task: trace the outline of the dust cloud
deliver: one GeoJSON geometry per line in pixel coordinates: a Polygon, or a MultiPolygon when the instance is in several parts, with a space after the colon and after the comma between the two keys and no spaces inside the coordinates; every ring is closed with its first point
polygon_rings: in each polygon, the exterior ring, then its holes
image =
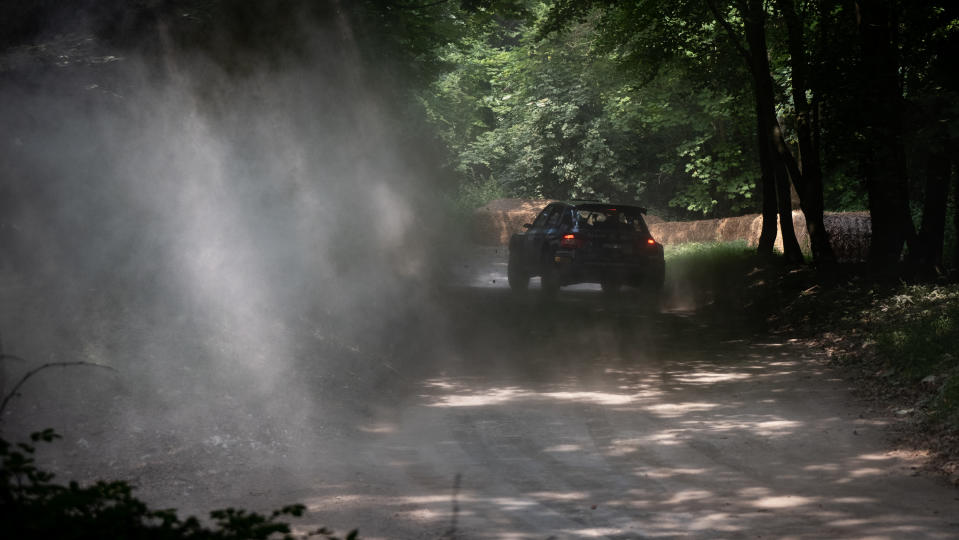
{"type": "MultiPolygon", "coordinates": [[[[348,24],[337,16],[294,29],[296,48],[247,58],[231,50],[229,60],[175,44],[159,25],[151,50],[113,50],[81,27],[46,34],[44,45],[11,48],[0,62],[0,211],[2,251],[0,328],[4,352],[24,359],[3,362],[4,394],[28,371],[48,362],[88,362],[112,367],[113,372],[81,366],[45,370],[29,380],[3,413],[3,436],[16,440],[31,431],[52,427],[65,436],[48,458],[67,477],[90,478],[109,467],[119,475],[142,480],[157,460],[268,461],[291,471],[302,465],[322,439],[336,445],[335,426],[363,414],[363,394],[403,368],[404,359],[423,354],[416,335],[434,324],[428,301],[436,276],[438,243],[455,237],[438,195],[444,189],[432,151],[382,88],[390,76],[364,69],[348,24]]],[[[172,484],[155,490],[181,500],[188,487],[172,484]]]]}

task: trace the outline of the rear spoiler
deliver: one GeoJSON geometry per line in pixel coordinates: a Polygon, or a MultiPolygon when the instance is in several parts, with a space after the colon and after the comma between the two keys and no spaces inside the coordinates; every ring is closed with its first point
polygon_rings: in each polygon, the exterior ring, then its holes
{"type": "MultiPolygon", "coordinates": [[[[572,200],[567,202],[570,204],[594,204],[601,205],[620,206],[620,204],[600,201],[596,200],[572,200]]],[[[622,204],[622,206],[628,206],[637,209],[641,214],[645,215],[649,212],[647,208],[631,204],[622,204]]]]}

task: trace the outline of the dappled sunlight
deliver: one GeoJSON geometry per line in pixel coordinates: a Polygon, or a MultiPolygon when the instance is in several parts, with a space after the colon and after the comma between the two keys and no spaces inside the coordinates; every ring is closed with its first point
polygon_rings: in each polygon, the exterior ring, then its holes
{"type": "Polygon", "coordinates": [[[481,406],[496,405],[508,402],[531,397],[536,395],[517,388],[498,388],[491,389],[481,394],[470,394],[448,395],[437,399],[432,405],[438,407],[476,407],[481,406]]]}
{"type": "Polygon", "coordinates": [[[496,497],[488,499],[488,502],[493,503],[502,510],[511,511],[524,511],[536,505],[536,501],[524,498],[516,497],[496,497]]]}
{"type": "Polygon", "coordinates": [[[815,498],[806,497],[795,495],[780,495],[774,496],[764,497],[754,502],[752,506],[765,509],[781,509],[792,508],[814,504],[819,500],[815,498]]]}
{"type": "Polygon", "coordinates": [[[659,479],[666,479],[681,476],[693,476],[707,474],[711,471],[705,468],[648,468],[641,471],[642,476],[646,478],[659,479]]]}
{"type": "Polygon", "coordinates": [[[678,418],[692,412],[699,412],[708,411],[719,407],[720,405],[715,403],[697,402],[689,402],[687,403],[660,403],[646,406],[644,409],[662,418],[678,418]]]}
{"type": "Polygon", "coordinates": [[[838,504],[872,504],[878,502],[877,498],[867,497],[839,497],[832,500],[833,503],[838,504]]]}
{"type": "MultiPolygon", "coordinates": [[[[425,529],[446,530],[452,522],[462,534],[482,538],[543,538],[526,532],[526,525],[533,523],[563,537],[685,537],[710,538],[729,535],[737,537],[768,531],[771,515],[793,532],[787,537],[813,539],[827,536],[885,538],[920,536],[945,539],[949,536],[932,534],[924,520],[909,521],[908,516],[894,511],[865,518],[860,515],[881,501],[878,497],[858,495],[859,486],[850,486],[841,493],[824,492],[815,483],[799,489],[781,489],[772,484],[756,484],[731,491],[726,483],[733,479],[723,469],[715,467],[647,467],[636,473],[633,489],[610,489],[609,478],[599,478],[575,488],[557,489],[534,489],[538,482],[527,486],[507,477],[486,479],[464,474],[464,490],[454,496],[446,486],[404,495],[343,494],[312,498],[307,502],[308,518],[329,516],[331,511],[350,509],[355,512],[374,507],[386,510],[395,519],[404,519],[421,525],[425,529]],[[487,481],[510,494],[488,494],[487,481]]],[[[572,446],[551,450],[578,451],[583,449],[572,446]]],[[[636,445],[640,438],[616,442],[636,445]]],[[[821,465],[808,467],[814,470],[834,470],[821,465]]],[[[851,481],[857,482],[856,474],[851,474],[851,481]]]]}
{"type": "Polygon", "coordinates": [[[730,381],[743,380],[754,376],[747,373],[725,372],[697,372],[683,375],[675,375],[673,379],[680,382],[691,384],[705,384],[730,381]]]}
{"type": "Polygon", "coordinates": [[[837,472],[840,468],[839,464],[835,463],[831,463],[829,464],[820,464],[810,465],[802,468],[804,470],[810,472],[837,472]]]}
{"type": "Polygon", "coordinates": [[[563,530],[562,533],[568,535],[579,538],[605,538],[623,533],[622,529],[606,527],[586,527],[588,528],[570,529],[563,530]]]}
{"type": "Polygon", "coordinates": [[[536,391],[515,386],[490,388],[480,391],[470,389],[465,385],[450,381],[434,380],[427,383],[427,387],[449,393],[438,395],[424,395],[432,407],[476,407],[497,405],[519,401],[547,401],[551,400],[560,402],[583,403],[612,406],[617,405],[626,405],[650,396],[646,393],[627,394],[593,391],[536,391]]]}
{"type": "Polygon", "coordinates": [[[559,501],[580,501],[589,499],[591,495],[586,492],[533,492],[528,495],[536,499],[559,501]]]}
{"type": "Polygon", "coordinates": [[[850,471],[849,476],[853,478],[860,478],[868,476],[875,476],[884,474],[886,472],[884,470],[877,468],[864,467],[850,471]]]}
{"type": "Polygon", "coordinates": [[[789,435],[803,424],[799,422],[786,420],[763,420],[757,419],[752,421],[733,419],[716,419],[712,420],[705,426],[701,426],[701,421],[695,421],[683,422],[684,425],[688,425],[709,431],[719,432],[738,431],[749,432],[755,435],[769,437],[789,435]]]}
{"type": "Polygon", "coordinates": [[[585,449],[580,445],[570,444],[562,444],[546,448],[542,451],[547,452],[579,452],[585,449]]]}
{"type": "Polygon", "coordinates": [[[769,362],[767,366],[778,367],[795,367],[799,364],[795,361],[776,361],[774,362],[769,362]]]}
{"type": "Polygon", "coordinates": [[[876,453],[862,454],[856,457],[857,459],[865,461],[888,461],[907,456],[908,454],[904,452],[891,452],[887,453],[876,453]]]}
{"type": "Polygon", "coordinates": [[[639,452],[644,448],[652,446],[669,446],[681,444],[683,431],[681,430],[666,430],[641,437],[629,439],[614,440],[610,443],[610,447],[605,450],[606,455],[616,457],[620,457],[639,452]]]}
{"type": "Polygon", "coordinates": [[[400,437],[403,442],[378,446],[396,449],[395,459],[381,459],[378,464],[392,477],[418,480],[421,491],[377,500],[395,515],[444,532],[454,518],[467,536],[479,530],[478,538],[607,537],[714,537],[777,536],[770,531],[786,531],[791,538],[929,536],[928,522],[915,515],[915,509],[876,509],[897,497],[910,478],[906,457],[865,447],[858,453],[845,452],[869,440],[863,430],[883,427],[881,421],[840,412],[843,402],[822,391],[818,369],[789,356],[791,348],[763,346],[745,352],[722,351],[723,356],[703,352],[691,360],[629,364],[614,354],[603,354],[589,366],[562,360],[545,362],[548,378],[532,368],[527,373],[494,368],[491,376],[445,374],[422,383],[419,398],[426,431],[406,433],[409,412],[399,424],[369,421],[360,430],[387,440],[400,437]],[[453,505],[452,476],[462,473],[463,484],[453,505]],[[424,475],[436,461],[450,463],[442,474],[424,475]],[[531,530],[548,531],[542,535],[526,534],[531,530]]]}
{"type": "Polygon", "coordinates": [[[603,405],[621,405],[633,402],[637,397],[633,395],[628,395],[598,392],[551,392],[540,395],[562,401],[574,401],[598,404],[603,405]]]}
{"type": "Polygon", "coordinates": [[[665,503],[671,505],[687,503],[693,501],[700,501],[712,498],[714,494],[708,491],[697,489],[687,489],[674,494],[672,496],[665,500],[665,503]]]}
{"type": "Polygon", "coordinates": [[[769,496],[772,492],[769,488],[765,487],[758,487],[754,486],[738,490],[737,493],[740,497],[748,499],[755,499],[764,497],[769,496]]]}
{"type": "Polygon", "coordinates": [[[366,433],[381,434],[385,434],[392,433],[396,430],[396,426],[391,424],[369,424],[367,425],[360,425],[357,429],[362,432],[366,433]]]}

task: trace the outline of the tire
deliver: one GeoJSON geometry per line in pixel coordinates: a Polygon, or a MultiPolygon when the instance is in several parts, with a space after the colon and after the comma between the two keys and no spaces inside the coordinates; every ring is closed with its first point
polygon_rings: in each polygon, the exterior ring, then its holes
{"type": "Polygon", "coordinates": [[[603,292],[607,295],[614,295],[618,293],[622,287],[622,282],[616,279],[608,278],[601,281],[601,287],[603,292]]]}
{"type": "Polygon", "coordinates": [[[520,293],[524,292],[528,289],[530,277],[528,272],[516,258],[511,256],[509,259],[507,274],[509,287],[514,292],[520,293]]]}
{"type": "Polygon", "coordinates": [[[559,290],[561,285],[560,278],[560,274],[559,270],[549,254],[544,252],[542,264],[541,285],[542,292],[547,296],[554,296],[559,290]]]}

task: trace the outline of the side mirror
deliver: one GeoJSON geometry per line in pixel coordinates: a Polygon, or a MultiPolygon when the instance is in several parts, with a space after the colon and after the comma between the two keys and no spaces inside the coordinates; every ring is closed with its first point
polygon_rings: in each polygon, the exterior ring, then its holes
{"type": "Polygon", "coordinates": [[[532,227],[533,226],[529,223],[522,224],[524,229],[528,229],[532,227]]]}

